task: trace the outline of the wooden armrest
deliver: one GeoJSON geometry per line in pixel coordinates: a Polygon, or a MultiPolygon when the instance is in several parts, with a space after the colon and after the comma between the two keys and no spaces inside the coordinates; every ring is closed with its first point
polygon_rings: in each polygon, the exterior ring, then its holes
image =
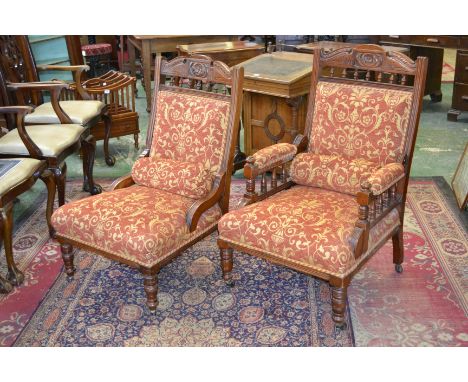
{"type": "Polygon", "coordinates": [[[51,103],[53,108],[59,119],[61,124],[71,124],[72,122],[71,118],[67,115],[61,107],[59,103],[60,95],[62,89],[68,89],[70,84],[60,81],[47,81],[45,82],[10,83],[7,83],[7,88],[10,90],[21,91],[25,90],[42,91],[49,91],[51,94],[51,103]]]}
{"type": "Polygon", "coordinates": [[[0,114],[19,114],[24,116],[25,115],[32,112],[34,108],[30,106],[0,106],[0,114]]]}
{"type": "Polygon", "coordinates": [[[190,207],[186,214],[186,222],[190,232],[194,232],[197,227],[198,222],[202,214],[207,210],[216,204],[220,199],[224,191],[225,183],[225,173],[221,176],[217,176],[214,181],[212,190],[205,198],[195,201],[190,207]]]}
{"type": "Polygon", "coordinates": [[[82,86],[82,82],[81,77],[83,71],[87,71],[91,68],[87,65],[76,65],[72,66],[52,65],[40,65],[36,67],[42,71],[47,70],[70,71],[74,72],[74,78],[76,90],[82,99],[87,100],[93,99],[91,97],[82,86]]]}
{"type": "Polygon", "coordinates": [[[41,151],[28,134],[25,128],[24,122],[24,118],[26,114],[31,113],[34,109],[29,106],[2,106],[0,109],[0,114],[16,114],[16,128],[21,139],[28,151],[30,156],[33,158],[39,159],[42,155],[41,151]]]}
{"type": "Polygon", "coordinates": [[[23,90],[44,91],[57,91],[60,93],[62,89],[68,89],[70,84],[60,81],[51,81],[49,82],[35,82],[15,83],[7,82],[7,88],[10,90],[23,90]]]}
{"type": "Polygon", "coordinates": [[[50,65],[44,64],[46,65],[39,65],[38,64],[37,69],[41,71],[51,70],[66,71],[87,71],[91,68],[87,65],[72,65],[68,66],[62,65],[50,65]]]}

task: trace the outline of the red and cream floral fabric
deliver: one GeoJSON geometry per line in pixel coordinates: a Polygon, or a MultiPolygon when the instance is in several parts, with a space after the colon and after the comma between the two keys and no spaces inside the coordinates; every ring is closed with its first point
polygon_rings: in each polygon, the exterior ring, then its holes
{"type": "Polygon", "coordinates": [[[297,148],[295,145],[288,143],[279,143],[264,148],[258,151],[251,156],[255,159],[254,164],[257,169],[260,170],[267,168],[276,162],[285,162],[291,160],[297,152],[297,148]]]}
{"type": "Polygon", "coordinates": [[[170,159],[183,162],[200,163],[213,174],[218,172],[223,159],[223,154],[228,154],[228,150],[225,150],[230,105],[228,101],[215,99],[202,96],[185,94],[168,91],[160,91],[158,95],[157,106],[156,124],[154,128],[152,145],[150,155],[155,158],[170,159]]]}
{"type": "Polygon", "coordinates": [[[366,181],[371,184],[371,191],[376,195],[381,193],[399,180],[404,176],[404,168],[402,164],[398,163],[390,163],[382,167],[374,162],[363,159],[349,159],[336,155],[322,155],[311,153],[301,153],[296,156],[293,161],[291,167],[291,178],[296,183],[302,185],[322,188],[354,195],[361,190],[361,184],[366,181]]]}
{"type": "Polygon", "coordinates": [[[155,188],[190,198],[197,199],[205,197],[210,191],[212,187],[213,177],[211,173],[203,167],[202,163],[197,163],[181,162],[168,159],[140,158],[134,164],[132,171],[132,177],[135,182],[140,185],[155,188]]]}
{"type": "MultiPolygon", "coordinates": [[[[222,217],[218,224],[219,237],[225,241],[249,247],[268,254],[272,257],[289,261],[310,269],[318,270],[331,274],[342,276],[350,272],[357,264],[348,240],[354,229],[354,224],[358,217],[358,205],[353,196],[326,190],[304,186],[297,186],[277,194],[265,200],[235,211],[230,212],[222,217]]],[[[389,232],[399,225],[399,213],[395,210],[390,213],[371,230],[368,252],[389,232]]]]}
{"type": "Polygon", "coordinates": [[[319,81],[317,86],[309,152],[325,155],[339,155],[349,159],[360,158],[377,163],[382,166],[388,163],[402,162],[413,94],[402,90],[379,89],[368,86],[341,84],[319,81]]]}
{"type": "Polygon", "coordinates": [[[147,267],[151,267],[181,247],[188,241],[198,235],[203,231],[214,226],[221,215],[221,210],[217,204],[203,214],[199,221],[197,230],[190,233],[185,220],[187,211],[195,200],[152,188],[135,185],[135,186],[104,193],[66,204],[57,210],[52,217],[52,223],[58,235],[65,237],[147,267]]]}
{"type": "Polygon", "coordinates": [[[370,188],[374,195],[380,194],[405,176],[403,164],[397,163],[390,163],[385,166],[379,169],[370,176],[368,180],[372,188],[370,188]]]}
{"type": "Polygon", "coordinates": [[[293,181],[298,184],[302,185],[322,188],[354,195],[361,189],[361,183],[369,178],[378,167],[377,163],[362,159],[349,159],[336,155],[322,155],[311,153],[301,153],[296,156],[293,161],[291,167],[291,176],[293,181]]]}

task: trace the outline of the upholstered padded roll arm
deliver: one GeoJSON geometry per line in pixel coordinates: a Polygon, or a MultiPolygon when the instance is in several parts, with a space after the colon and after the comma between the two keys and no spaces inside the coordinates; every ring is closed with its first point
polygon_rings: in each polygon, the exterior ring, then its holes
{"type": "Polygon", "coordinates": [[[304,136],[298,134],[293,144],[287,143],[279,143],[264,148],[258,151],[246,159],[246,164],[244,168],[244,176],[249,177],[247,173],[254,175],[260,174],[270,170],[288,162],[292,160],[297,153],[305,149],[307,140],[304,136]]]}
{"type": "Polygon", "coordinates": [[[24,119],[25,115],[32,112],[33,108],[29,106],[2,106],[0,109],[0,114],[16,114],[16,127],[20,137],[22,141],[26,147],[31,157],[36,158],[36,159],[42,156],[42,152],[41,151],[28,134],[24,126],[24,119]]]}
{"type": "MultiPolygon", "coordinates": [[[[120,177],[113,182],[110,187],[110,191],[129,187],[135,184],[135,181],[134,181],[131,173],[120,177]]],[[[145,148],[139,156],[139,158],[149,157],[150,150],[145,148]]]]}
{"type": "Polygon", "coordinates": [[[69,89],[69,84],[61,81],[47,81],[45,82],[36,82],[14,83],[7,83],[8,90],[22,91],[26,90],[35,91],[49,91],[51,95],[51,104],[61,123],[66,124],[71,124],[73,123],[71,119],[64,111],[61,107],[59,103],[60,94],[63,89],[69,89]]]}
{"type": "Polygon", "coordinates": [[[70,71],[74,72],[74,76],[75,86],[77,91],[82,98],[82,99],[87,100],[91,99],[90,95],[86,91],[82,86],[82,81],[81,77],[83,71],[87,71],[91,68],[87,65],[72,65],[68,66],[56,65],[40,65],[36,68],[41,71],[51,70],[64,71],[70,71]]]}
{"type": "Polygon", "coordinates": [[[370,190],[373,195],[379,195],[387,190],[405,176],[404,166],[399,163],[389,163],[374,172],[367,180],[370,185],[370,190]]]}

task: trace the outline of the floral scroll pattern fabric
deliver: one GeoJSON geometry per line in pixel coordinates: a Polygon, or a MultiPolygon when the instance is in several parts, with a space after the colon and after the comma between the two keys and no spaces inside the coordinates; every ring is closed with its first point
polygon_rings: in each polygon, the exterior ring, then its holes
{"type": "Polygon", "coordinates": [[[217,205],[205,212],[200,219],[196,230],[190,234],[185,220],[187,211],[194,202],[192,199],[162,191],[157,189],[137,185],[126,188],[104,193],[67,204],[58,209],[53,215],[52,219],[53,225],[59,235],[74,240],[134,262],[142,266],[151,267],[164,257],[169,255],[186,241],[203,230],[215,224],[221,215],[221,211],[217,205]]]}
{"type": "Polygon", "coordinates": [[[297,152],[297,148],[295,145],[288,143],[280,143],[263,148],[252,155],[255,161],[254,164],[259,171],[270,166],[276,162],[283,161],[285,162],[291,160],[297,152]]]}
{"type": "Polygon", "coordinates": [[[404,176],[404,167],[399,163],[392,163],[380,168],[376,163],[363,159],[348,159],[344,157],[336,155],[322,155],[311,153],[301,153],[296,156],[293,161],[291,167],[291,176],[293,181],[298,184],[307,186],[318,187],[348,194],[354,195],[361,190],[361,185],[365,182],[369,182],[371,186],[371,191],[376,195],[381,193],[404,176]]]}
{"type": "Polygon", "coordinates": [[[135,163],[132,169],[132,177],[135,182],[140,185],[156,188],[161,190],[190,198],[197,199],[205,197],[210,191],[212,187],[213,178],[211,173],[203,167],[202,163],[192,163],[176,161],[168,159],[140,158],[135,163]]]}
{"type": "Polygon", "coordinates": [[[380,194],[398,181],[404,177],[404,168],[402,164],[398,163],[390,163],[376,171],[368,180],[372,188],[370,188],[374,195],[378,195],[380,194]]]}
{"type": "Polygon", "coordinates": [[[157,158],[177,160],[182,162],[201,163],[206,169],[215,174],[219,171],[223,158],[223,154],[228,152],[225,148],[230,107],[230,102],[194,95],[184,94],[168,91],[160,91],[158,96],[156,122],[153,134],[153,139],[150,156],[157,158]]]}
{"type": "Polygon", "coordinates": [[[359,158],[374,162],[382,166],[388,163],[397,162],[402,162],[406,142],[405,138],[409,120],[412,100],[412,94],[402,90],[378,89],[368,86],[353,85],[319,82],[316,91],[315,105],[309,151],[324,155],[339,155],[350,159],[359,158]]]}
{"type": "MultiPolygon", "coordinates": [[[[278,193],[264,201],[253,204],[239,210],[233,211],[223,216],[219,222],[218,227],[220,238],[229,242],[251,247],[311,269],[324,270],[329,274],[344,275],[352,269],[356,263],[353,252],[348,240],[354,229],[354,225],[358,217],[358,205],[353,196],[321,189],[305,186],[296,186],[289,190],[278,193]]],[[[393,210],[371,230],[369,240],[369,251],[387,234],[399,225],[399,215],[397,211],[393,210]]],[[[364,254],[360,259],[366,258],[364,254]]]]}

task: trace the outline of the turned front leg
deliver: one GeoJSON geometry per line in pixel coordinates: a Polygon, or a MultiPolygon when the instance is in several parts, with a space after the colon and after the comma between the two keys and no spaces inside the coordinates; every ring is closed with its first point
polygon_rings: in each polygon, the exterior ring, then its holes
{"type": "Polygon", "coordinates": [[[343,329],[346,327],[346,318],[347,296],[347,288],[349,284],[349,279],[343,279],[345,280],[330,278],[330,284],[332,288],[332,318],[336,326],[337,327],[343,329]]]}
{"type": "Polygon", "coordinates": [[[65,243],[61,245],[62,259],[63,259],[65,268],[65,271],[68,276],[73,276],[75,272],[74,261],[73,247],[69,244],[65,243]]]}
{"type": "Polygon", "coordinates": [[[232,278],[233,260],[233,249],[228,247],[225,243],[218,243],[220,248],[221,266],[223,277],[227,285],[232,286],[235,285],[232,278]]]}
{"type": "Polygon", "coordinates": [[[155,311],[158,305],[157,295],[158,291],[158,283],[157,274],[158,270],[156,269],[141,268],[140,270],[143,275],[144,283],[144,289],[146,294],[147,300],[146,304],[151,311],[155,311]]]}

